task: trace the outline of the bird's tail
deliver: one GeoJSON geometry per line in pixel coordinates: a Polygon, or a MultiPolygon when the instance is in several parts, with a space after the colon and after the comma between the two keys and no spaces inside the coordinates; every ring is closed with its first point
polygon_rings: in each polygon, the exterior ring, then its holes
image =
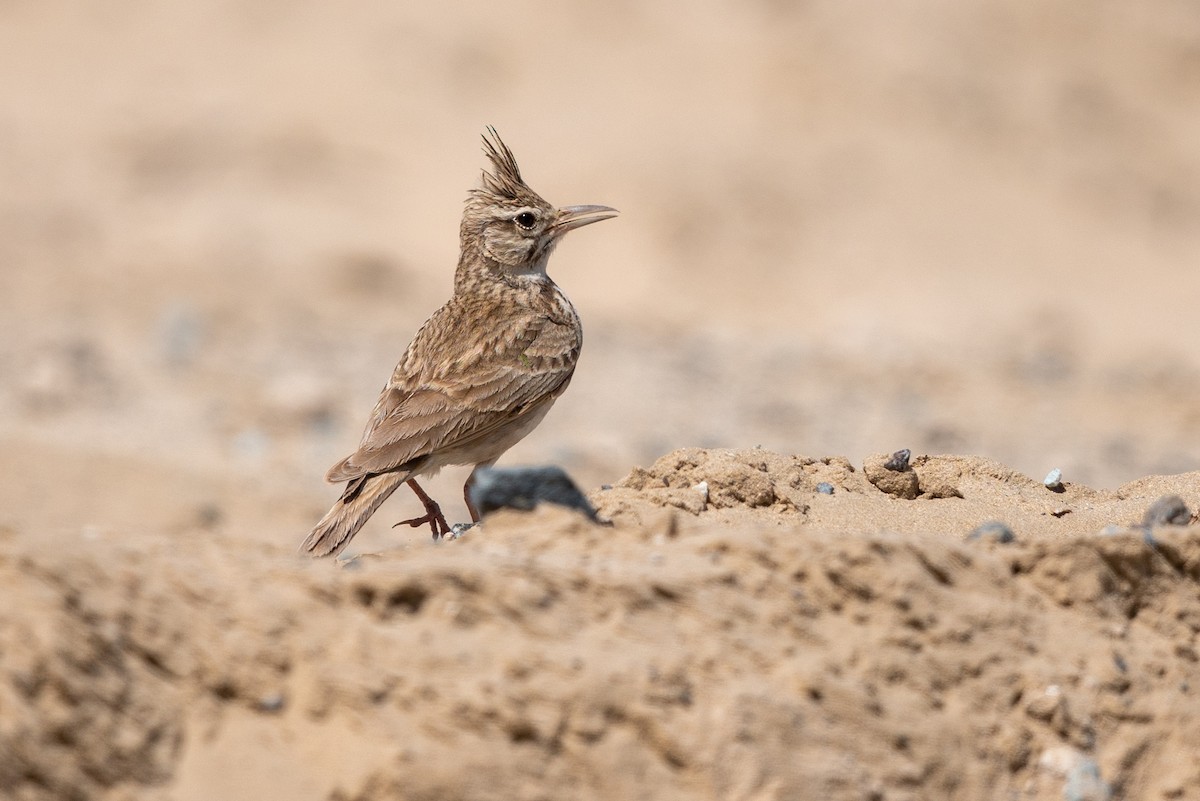
{"type": "Polygon", "coordinates": [[[406,473],[390,472],[381,474],[366,476],[351,482],[342,496],[314,527],[299,549],[315,557],[335,555],[343,549],[377,509],[408,477],[406,473]]]}

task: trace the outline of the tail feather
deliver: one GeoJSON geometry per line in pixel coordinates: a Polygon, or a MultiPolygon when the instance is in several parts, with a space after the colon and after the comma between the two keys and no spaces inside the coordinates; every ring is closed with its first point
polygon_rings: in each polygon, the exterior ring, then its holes
{"type": "Polygon", "coordinates": [[[377,509],[407,478],[407,474],[393,472],[366,477],[355,488],[354,492],[347,491],[314,527],[299,549],[315,557],[335,555],[343,549],[377,509]]]}

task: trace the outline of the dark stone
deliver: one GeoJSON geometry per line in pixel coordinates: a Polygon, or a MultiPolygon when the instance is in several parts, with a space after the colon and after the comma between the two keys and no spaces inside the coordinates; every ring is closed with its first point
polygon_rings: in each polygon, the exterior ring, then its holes
{"type": "Polygon", "coordinates": [[[1015,541],[1016,537],[1013,531],[1005,523],[997,521],[990,521],[982,524],[968,534],[967,541],[989,540],[1001,544],[1007,544],[1015,541]]]}
{"type": "Polygon", "coordinates": [[[596,512],[584,495],[562,468],[555,466],[538,467],[488,468],[479,470],[470,489],[471,501],[482,516],[503,508],[530,511],[540,503],[550,503],[578,510],[591,520],[596,521],[596,512]]]}
{"type": "Polygon", "coordinates": [[[1148,508],[1143,518],[1142,525],[1149,527],[1169,525],[1178,526],[1187,526],[1191,521],[1192,513],[1181,497],[1177,495],[1168,495],[1159,498],[1148,508]]]}
{"type": "Polygon", "coordinates": [[[908,449],[902,449],[893,453],[890,459],[884,465],[885,469],[895,472],[903,472],[909,470],[909,462],[912,452],[908,449]]]}

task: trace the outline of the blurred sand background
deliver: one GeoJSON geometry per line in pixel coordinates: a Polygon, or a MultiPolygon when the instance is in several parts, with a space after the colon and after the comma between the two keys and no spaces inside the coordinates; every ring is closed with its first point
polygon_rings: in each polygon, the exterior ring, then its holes
{"type": "MultiPolygon", "coordinates": [[[[574,234],[555,252],[550,272],[575,302],[585,325],[585,350],[573,384],[542,425],[501,464],[557,462],[592,489],[682,446],[752,448],[851,460],[897,449],[987,457],[1038,479],[1057,466],[1068,480],[1102,488],[1200,467],[1200,17],[1193,2],[955,2],[525,3],[103,2],[0,1],[0,528],[24,536],[212,536],[232,550],[292,549],[337,494],[320,477],[355,445],[378,391],[416,328],[450,293],[461,205],[484,163],[478,141],[486,124],[498,128],[534,189],[556,204],[604,203],[621,209],[621,218],[574,234]]],[[[423,533],[388,530],[416,504],[397,495],[355,543],[364,552],[421,540],[423,533]]],[[[455,519],[461,474],[448,470],[432,487],[455,519]]]]}

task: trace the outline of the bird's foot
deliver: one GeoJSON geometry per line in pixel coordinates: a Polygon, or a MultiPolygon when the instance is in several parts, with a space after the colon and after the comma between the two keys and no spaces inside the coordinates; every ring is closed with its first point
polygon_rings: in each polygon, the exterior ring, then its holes
{"type": "Polygon", "coordinates": [[[428,524],[432,532],[432,538],[436,541],[447,535],[451,534],[452,530],[436,502],[430,501],[426,506],[426,514],[421,517],[401,521],[393,525],[393,528],[403,525],[415,527],[428,524]]]}

